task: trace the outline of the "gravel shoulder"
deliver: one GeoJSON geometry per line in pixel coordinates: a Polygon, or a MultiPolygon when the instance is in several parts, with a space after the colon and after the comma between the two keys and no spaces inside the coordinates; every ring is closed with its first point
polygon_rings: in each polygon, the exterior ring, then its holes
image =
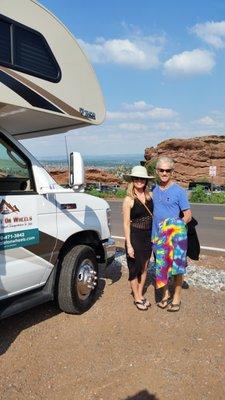
{"type": "Polygon", "coordinates": [[[215,253],[205,252],[202,251],[201,253],[198,261],[188,260],[189,265],[195,265],[200,268],[207,268],[221,270],[225,270],[225,252],[223,253],[213,252],[215,253]]]}
{"type": "Polygon", "coordinates": [[[59,311],[53,304],[47,304],[0,322],[0,363],[1,367],[0,386],[0,399],[15,400],[25,399],[108,400],[201,400],[223,400],[225,396],[224,380],[225,376],[224,358],[225,348],[224,344],[225,294],[222,290],[218,292],[198,286],[192,286],[187,290],[183,290],[182,306],[180,312],[172,314],[155,306],[155,292],[149,275],[146,287],[146,294],[153,306],[146,312],[138,311],[133,304],[127,279],[127,269],[120,253],[115,263],[101,274],[99,296],[94,306],[85,314],[78,316],[68,315],[59,311]]]}

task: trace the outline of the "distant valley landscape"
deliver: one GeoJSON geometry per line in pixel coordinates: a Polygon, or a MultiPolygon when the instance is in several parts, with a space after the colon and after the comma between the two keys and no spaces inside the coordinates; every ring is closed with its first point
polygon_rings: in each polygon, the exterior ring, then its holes
{"type": "MultiPolygon", "coordinates": [[[[187,187],[190,182],[194,182],[199,180],[210,181],[209,170],[210,166],[216,166],[216,176],[213,177],[213,182],[218,185],[225,185],[225,136],[212,135],[193,138],[183,139],[169,139],[160,143],[155,147],[143,149],[143,155],[139,154],[127,154],[88,156],[84,156],[84,162],[86,170],[86,182],[100,182],[112,184],[117,183],[122,183],[122,174],[132,169],[132,166],[137,165],[141,162],[145,161],[147,167],[154,163],[157,158],[163,155],[168,156],[173,158],[175,162],[174,177],[182,186],[187,187]]],[[[45,167],[50,171],[55,179],[59,183],[68,183],[68,161],[59,157],[54,159],[52,158],[40,160],[45,167]]]]}

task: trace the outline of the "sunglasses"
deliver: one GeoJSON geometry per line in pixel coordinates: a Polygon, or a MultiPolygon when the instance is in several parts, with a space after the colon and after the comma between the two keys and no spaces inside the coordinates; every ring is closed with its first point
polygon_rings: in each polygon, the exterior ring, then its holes
{"type": "Polygon", "coordinates": [[[164,172],[169,173],[173,172],[172,171],[172,169],[165,169],[159,168],[158,171],[162,173],[164,172]]]}

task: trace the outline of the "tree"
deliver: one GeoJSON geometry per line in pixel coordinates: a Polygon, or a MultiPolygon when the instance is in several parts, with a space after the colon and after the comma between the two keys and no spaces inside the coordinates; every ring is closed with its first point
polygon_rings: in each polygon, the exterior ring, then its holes
{"type": "Polygon", "coordinates": [[[156,176],[156,164],[157,160],[155,159],[156,160],[148,161],[145,163],[146,170],[147,168],[148,175],[151,175],[156,176]]]}

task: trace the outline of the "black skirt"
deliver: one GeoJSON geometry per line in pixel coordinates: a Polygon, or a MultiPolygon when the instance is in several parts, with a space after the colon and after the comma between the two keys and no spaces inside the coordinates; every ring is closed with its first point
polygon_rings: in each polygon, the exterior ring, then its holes
{"type": "Polygon", "coordinates": [[[125,247],[128,267],[129,271],[129,281],[140,277],[143,271],[144,267],[146,263],[150,258],[152,250],[151,239],[151,229],[144,229],[146,230],[131,227],[130,236],[131,244],[134,250],[134,258],[130,257],[127,252],[127,247],[125,243],[125,247]]]}

